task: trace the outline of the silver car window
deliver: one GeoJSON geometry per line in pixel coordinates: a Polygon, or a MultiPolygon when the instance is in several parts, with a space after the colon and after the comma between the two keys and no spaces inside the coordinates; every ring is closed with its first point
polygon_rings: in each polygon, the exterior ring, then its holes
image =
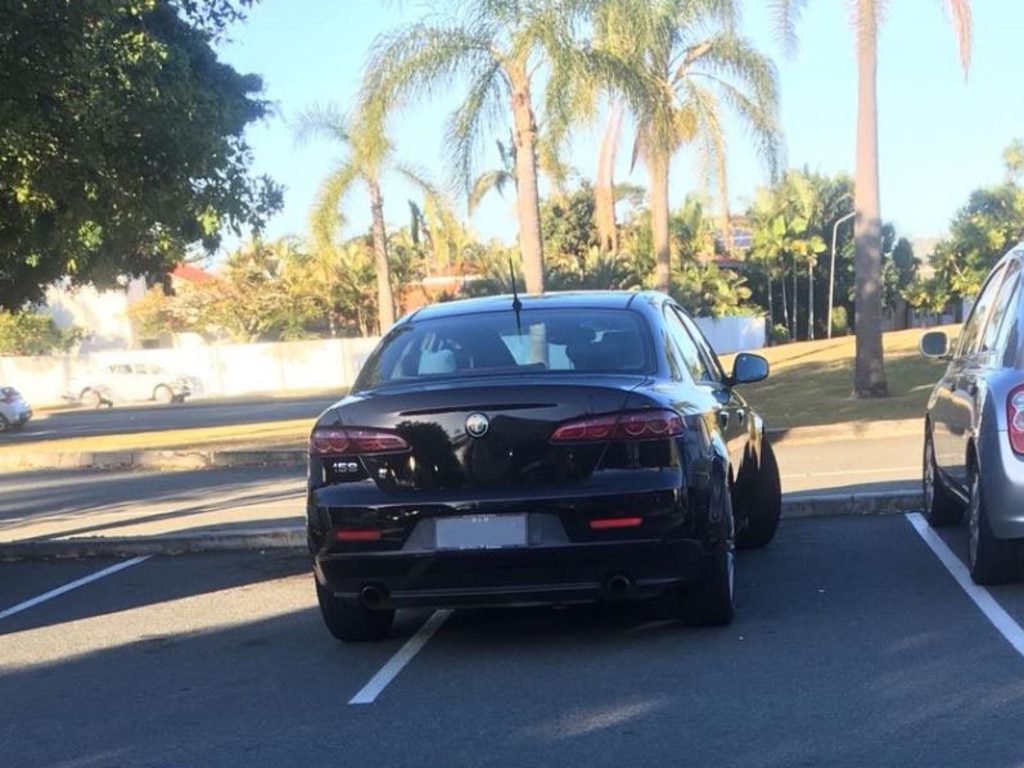
{"type": "Polygon", "coordinates": [[[976,353],[980,348],[983,339],[987,321],[999,287],[1001,283],[1004,271],[1003,267],[999,267],[990,274],[973,305],[969,316],[965,324],[957,349],[956,357],[961,358],[976,353]]]}
{"type": "Polygon", "coordinates": [[[1019,262],[1013,261],[1008,264],[1005,277],[994,302],[983,336],[980,352],[985,353],[991,352],[1005,353],[1007,337],[1015,319],[1014,309],[1017,303],[1020,268],[1019,262]]]}

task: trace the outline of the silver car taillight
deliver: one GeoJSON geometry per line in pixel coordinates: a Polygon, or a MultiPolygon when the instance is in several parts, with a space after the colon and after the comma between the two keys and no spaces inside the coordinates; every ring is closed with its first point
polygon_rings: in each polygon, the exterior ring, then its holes
{"type": "Polygon", "coordinates": [[[1009,394],[1007,400],[1007,428],[1011,447],[1016,454],[1024,455],[1024,383],[1014,388],[1009,394]]]}

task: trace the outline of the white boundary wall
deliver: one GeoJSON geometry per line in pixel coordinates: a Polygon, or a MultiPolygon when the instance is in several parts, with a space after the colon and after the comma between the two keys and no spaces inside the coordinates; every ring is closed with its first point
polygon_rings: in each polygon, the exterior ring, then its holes
{"type": "Polygon", "coordinates": [[[698,317],[694,320],[718,354],[723,354],[760,349],[766,346],[766,323],[764,316],[727,316],[719,318],[698,317]]]}
{"type": "Polygon", "coordinates": [[[377,337],[243,345],[192,346],[186,348],[92,352],[75,356],[22,357],[0,357],[0,384],[14,386],[36,407],[63,403],[68,384],[73,377],[86,376],[98,367],[111,362],[155,362],[169,371],[195,376],[201,379],[207,396],[232,396],[268,392],[278,393],[290,391],[344,389],[348,387],[377,342],[377,337]]]}
{"type": "MultiPolygon", "coordinates": [[[[0,357],[0,385],[16,386],[35,407],[62,404],[71,378],[90,374],[91,370],[110,362],[154,362],[171,371],[198,377],[203,381],[206,396],[235,396],[267,392],[344,389],[350,386],[362,365],[378,341],[377,337],[238,345],[194,345],[171,349],[96,351],[75,356],[20,357],[0,357]]],[[[697,323],[717,351],[722,354],[764,347],[765,341],[765,320],[758,317],[737,316],[716,319],[696,318],[697,323]]]]}

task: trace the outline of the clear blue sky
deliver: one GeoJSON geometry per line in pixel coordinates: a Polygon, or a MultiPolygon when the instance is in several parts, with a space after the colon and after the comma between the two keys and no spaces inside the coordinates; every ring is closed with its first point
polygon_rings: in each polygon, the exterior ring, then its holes
{"type": "MultiPolygon", "coordinates": [[[[884,219],[894,221],[902,235],[916,237],[940,236],[971,190],[1002,180],[1001,152],[1012,139],[1024,136],[1024,100],[1018,96],[1018,33],[1024,26],[1024,2],[978,0],[973,3],[973,58],[967,81],[960,70],[952,28],[941,0],[901,0],[890,4],[880,43],[879,84],[881,204],[884,219]]],[[[263,0],[221,49],[221,57],[240,71],[260,74],[278,115],[249,130],[256,170],[270,175],[285,186],[285,209],[270,222],[266,235],[305,234],[307,214],[318,183],[343,155],[342,148],[328,144],[295,145],[291,122],[299,111],[316,103],[349,104],[357,90],[366,52],[377,35],[398,24],[420,18],[422,7],[413,2],[313,0],[263,0]]],[[[854,172],[855,62],[846,0],[810,0],[798,28],[800,44],[795,58],[784,58],[763,0],[744,1],[742,31],[777,62],[782,96],[782,122],[789,165],[827,173],[854,172]]],[[[442,147],[443,120],[453,102],[417,105],[401,115],[391,127],[399,159],[422,167],[438,182],[447,179],[442,147]]],[[[767,176],[738,130],[730,137],[729,183],[734,204],[741,207],[767,176]]],[[[511,190],[504,199],[494,196],[475,213],[471,224],[478,235],[511,241],[516,231],[511,190]]],[[[396,180],[385,184],[385,213],[391,227],[407,223],[411,191],[396,180]]],[[[584,177],[594,177],[596,129],[579,133],[573,142],[571,162],[584,177]]],[[[673,206],[697,187],[690,159],[683,153],[674,162],[671,189],[673,206]]],[[[368,204],[361,192],[350,197],[345,211],[351,221],[347,235],[357,235],[368,227],[368,204]]],[[[628,147],[620,153],[619,181],[627,175],[628,147]]],[[[481,157],[481,170],[497,163],[497,151],[481,157]]],[[[640,169],[629,180],[645,183],[640,169]]]]}

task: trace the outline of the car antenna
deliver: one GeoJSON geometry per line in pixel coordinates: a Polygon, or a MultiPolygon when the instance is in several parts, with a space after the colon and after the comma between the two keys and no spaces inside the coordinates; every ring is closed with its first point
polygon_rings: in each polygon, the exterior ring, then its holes
{"type": "Polygon", "coordinates": [[[517,334],[522,337],[521,318],[520,314],[522,307],[522,303],[519,298],[517,292],[515,275],[513,263],[510,256],[509,261],[510,273],[513,296],[512,308],[515,313],[517,326],[517,334]]]}

